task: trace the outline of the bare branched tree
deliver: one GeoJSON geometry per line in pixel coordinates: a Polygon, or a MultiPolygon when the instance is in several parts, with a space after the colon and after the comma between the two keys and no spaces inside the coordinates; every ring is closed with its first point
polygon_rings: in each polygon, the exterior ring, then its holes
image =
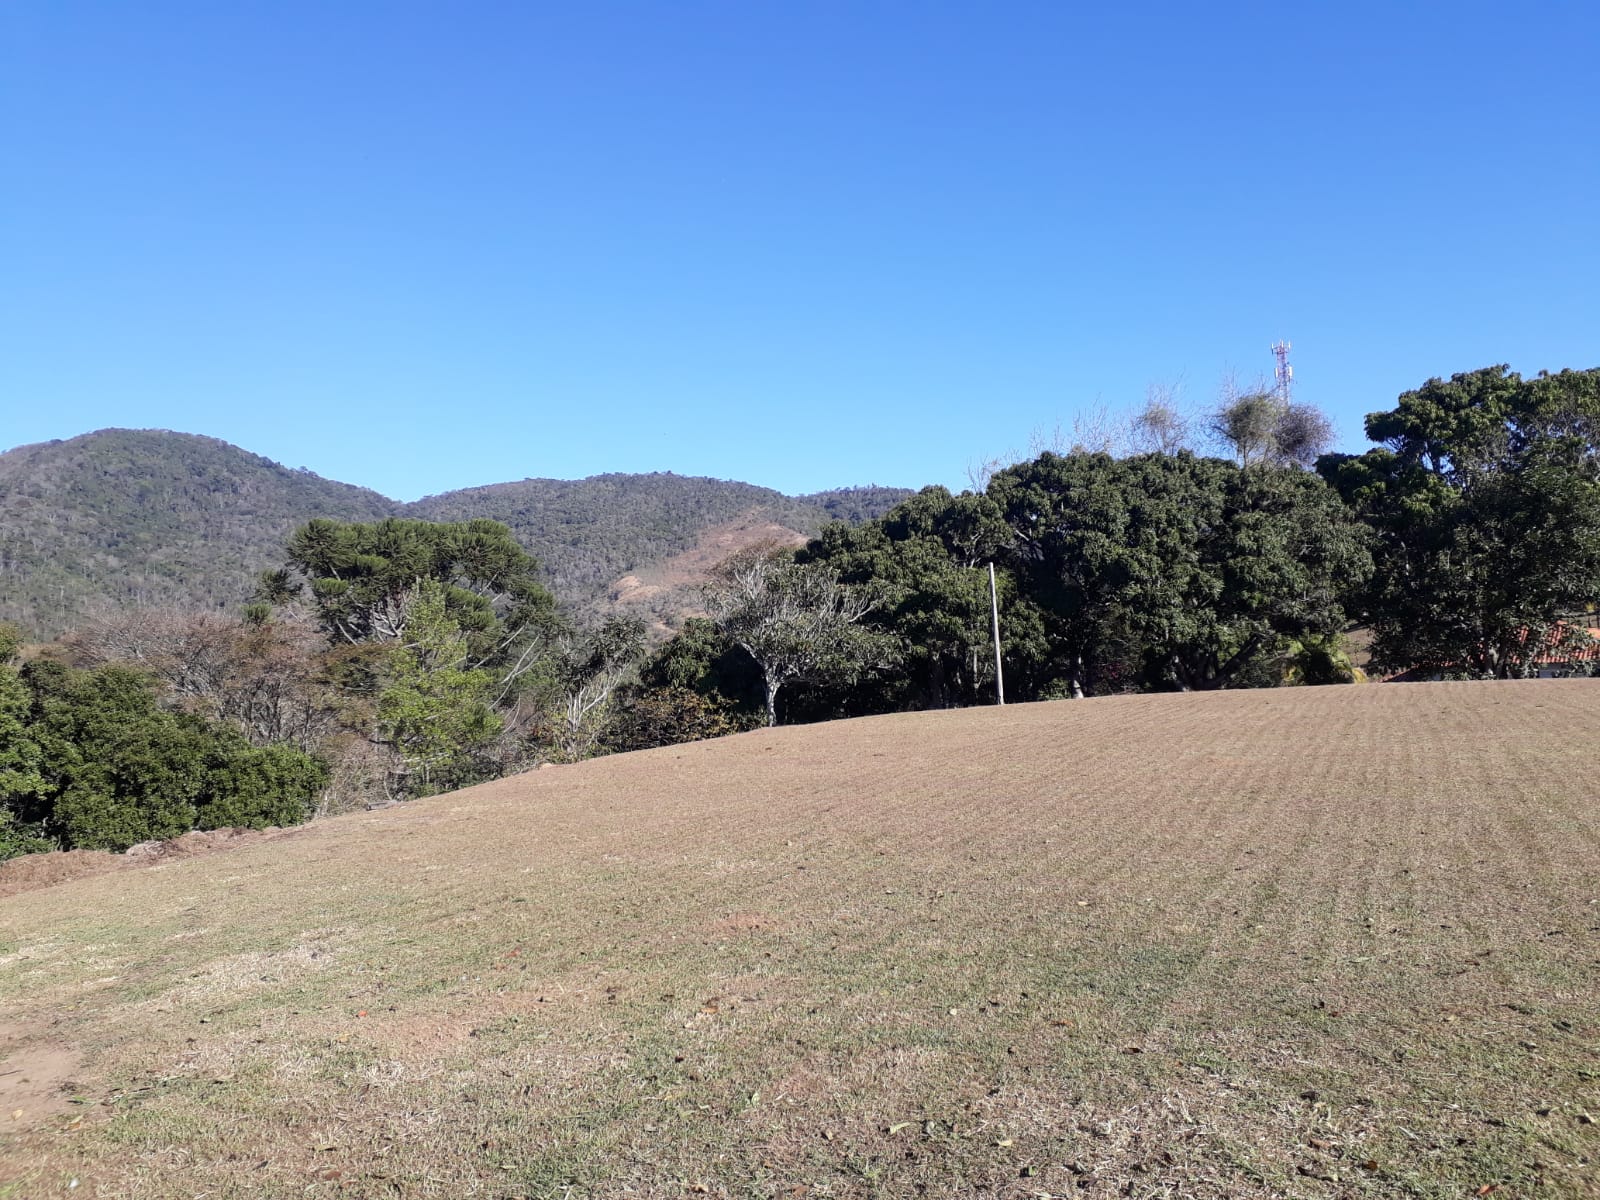
{"type": "Polygon", "coordinates": [[[66,639],[79,666],[95,667],[112,663],[134,664],[147,670],[164,685],[176,706],[239,729],[254,745],[288,742],[308,752],[330,734],[337,724],[337,702],[320,677],[316,657],[321,638],[307,620],[256,622],[216,613],[147,607],[95,618],[66,639]]]}
{"type": "Polygon", "coordinates": [[[1270,391],[1251,391],[1223,401],[1210,416],[1208,424],[1210,433],[1217,442],[1228,450],[1241,466],[1246,467],[1275,458],[1276,430],[1283,411],[1280,401],[1270,391]]]}
{"type": "Polygon", "coordinates": [[[979,460],[969,460],[966,469],[966,475],[971,492],[982,494],[986,491],[992,478],[1010,464],[1011,458],[1005,455],[998,455],[979,460]]]}
{"type": "Polygon", "coordinates": [[[1173,454],[1190,446],[1191,421],[1182,406],[1178,386],[1152,383],[1147,389],[1144,407],[1130,420],[1129,445],[1137,453],[1173,454]]]}
{"type": "Polygon", "coordinates": [[[711,618],[729,639],[749,653],[764,674],[767,724],[777,724],[777,697],[786,683],[854,673],[865,662],[871,638],[858,624],[876,605],[868,592],[843,585],[834,573],[821,564],[795,564],[789,551],[759,548],[734,557],[720,567],[717,579],[706,588],[706,605],[711,618]]]}
{"type": "Polygon", "coordinates": [[[1132,444],[1130,421],[1098,399],[1093,404],[1073,415],[1070,432],[1058,422],[1052,427],[1036,426],[1030,432],[1025,450],[1010,449],[1004,453],[967,463],[966,474],[971,490],[978,493],[984,492],[995,474],[1016,463],[1033,460],[1047,453],[1063,456],[1076,453],[1101,453],[1119,455],[1128,451],[1132,444]]]}
{"type": "Polygon", "coordinates": [[[588,757],[597,744],[607,708],[616,691],[643,658],[648,645],[644,623],[636,617],[612,617],[590,632],[575,635],[564,645],[559,676],[559,749],[568,762],[588,757]]]}
{"type": "MultiPolygon", "coordinates": [[[[1093,404],[1075,414],[1072,423],[1072,436],[1065,453],[1099,453],[1118,456],[1126,452],[1130,441],[1130,421],[1097,398],[1093,404]]],[[[1058,425],[1053,445],[1044,448],[1057,453],[1063,452],[1060,448],[1064,441],[1058,425]]]]}
{"type": "Polygon", "coordinates": [[[1309,467],[1333,442],[1333,428],[1327,417],[1312,405],[1286,403],[1280,394],[1259,378],[1249,388],[1241,389],[1231,375],[1224,378],[1216,408],[1207,417],[1207,428],[1214,441],[1244,468],[1263,463],[1309,467]]]}
{"type": "Polygon", "coordinates": [[[1278,455],[1283,461],[1309,468],[1334,443],[1334,431],[1331,421],[1319,410],[1309,405],[1293,404],[1281,414],[1275,433],[1278,455]]]}

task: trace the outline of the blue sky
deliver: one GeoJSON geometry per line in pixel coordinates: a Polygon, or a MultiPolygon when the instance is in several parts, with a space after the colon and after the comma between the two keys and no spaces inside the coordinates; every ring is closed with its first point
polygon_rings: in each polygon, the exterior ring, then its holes
{"type": "Polygon", "coordinates": [[[1361,447],[1360,417],[1429,377],[1504,361],[1523,371],[1600,365],[1600,4],[1208,5],[1025,3],[340,3],[10,0],[0,23],[0,446],[120,425],[197,431],[400,498],[504,479],[660,469],[748,480],[795,492],[849,483],[961,484],[967,466],[1096,406],[1136,406],[1150,382],[1179,382],[1203,406],[1225,372],[1271,372],[1270,342],[1292,338],[1299,397],[1330,412],[1348,449],[1361,447]]]}

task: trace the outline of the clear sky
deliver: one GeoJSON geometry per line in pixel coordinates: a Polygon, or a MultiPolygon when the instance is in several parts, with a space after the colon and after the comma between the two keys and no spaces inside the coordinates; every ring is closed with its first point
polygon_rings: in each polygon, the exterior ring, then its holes
{"type": "Polygon", "coordinates": [[[1205,403],[1224,372],[1271,372],[1270,342],[1291,338],[1299,395],[1334,415],[1345,447],[1360,448],[1360,417],[1429,377],[1506,361],[1521,371],[1600,366],[1600,3],[1115,4],[821,0],[639,3],[11,0],[0,6],[0,447],[118,425],[196,431],[402,499],[502,479],[656,469],[750,480],[794,492],[850,483],[961,484],[967,466],[1095,405],[1136,406],[1149,383],[1181,381],[1191,402],[1205,403]]]}

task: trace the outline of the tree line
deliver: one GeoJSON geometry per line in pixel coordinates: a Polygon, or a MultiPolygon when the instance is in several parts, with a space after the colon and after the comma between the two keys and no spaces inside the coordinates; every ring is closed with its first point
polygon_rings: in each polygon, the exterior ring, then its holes
{"type": "Polygon", "coordinates": [[[0,666],[0,856],[46,846],[113,847],[220,823],[260,825],[444,791],[530,767],[790,722],[992,702],[995,687],[988,567],[996,569],[1007,699],[1026,700],[1351,681],[1358,677],[1346,634],[1356,624],[1370,631],[1373,668],[1461,678],[1515,678],[1584,641],[1600,591],[1600,369],[1523,377],[1498,366],[1426,383],[1365,423],[1374,448],[1361,455],[1326,454],[1327,420],[1262,388],[1229,396],[1197,421],[1157,395],[1113,438],[1089,438],[988,469],[968,492],[928,487],[875,520],[830,525],[800,550],[760,546],[728,560],[705,589],[702,612],[653,649],[639,620],[580,621],[557,605],[509,528],[494,521],[314,520],[298,529],[239,616],[138,609],[90,624],[26,664],[0,666]],[[1206,456],[1192,443],[1207,431],[1225,453],[1206,456]]]}
{"type": "Polygon", "coordinates": [[[1196,420],[1157,394],[1117,434],[1102,421],[1079,431],[1079,444],[983,471],[979,486],[958,495],[930,487],[875,522],[830,527],[795,555],[770,554],[764,599],[751,599],[754,563],[734,563],[711,593],[710,617],[664,648],[644,678],[688,690],[742,715],[796,721],[988,702],[994,694],[986,563],[998,568],[1007,697],[1029,699],[1351,681],[1358,677],[1348,632],[1359,625],[1370,639],[1371,670],[1427,678],[1515,678],[1566,658],[1568,674],[1594,671],[1570,652],[1591,645],[1600,593],[1600,369],[1521,377],[1503,366],[1432,380],[1365,422],[1375,448],[1361,455],[1324,453],[1331,431],[1322,414],[1260,388],[1231,394],[1196,420]],[[833,614],[833,640],[818,639],[784,611],[798,602],[814,621],[833,614]],[[834,582],[845,594],[807,606],[800,597],[834,582]],[[1226,455],[1207,458],[1193,448],[1197,433],[1208,433],[1226,455]]]}

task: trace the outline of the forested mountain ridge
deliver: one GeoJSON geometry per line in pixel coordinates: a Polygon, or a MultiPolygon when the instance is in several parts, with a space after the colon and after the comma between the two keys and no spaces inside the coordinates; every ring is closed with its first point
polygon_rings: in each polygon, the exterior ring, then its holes
{"type": "Polygon", "coordinates": [[[520,542],[540,559],[552,588],[564,601],[580,602],[602,596],[620,577],[694,548],[705,530],[731,523],[774,525],[801,535],[812,535],[828,520],[859,521],[881,515],[911,493],[904,489],[854,488],[794,497],[751,484],[664,473],[598,475],[581,480],[531,479],[460,490],[426,498],[401,508],[405,516],[450,522],[486,517],[508,524],[520,542]]]}
{"type": "Polygon", "coordinates": [[[389,514],[394,504],[375,492],[296,471],[217,439],[166,431],[110,429],[67,440],[22,446],[0,454],[0,620],[16,621],[37,634],[52,635],[71,625],[88,607],[179,603],[207,608],[238,604],[256,572],[279,557],[286,534],[313,517],[368,521],[389,514]]]}
{"type": "Polygon", "coordinates": [[[405,505],[376,492],[289,468],[218,439],[169,431],[108,429],[61,441],[25,445],[0,453],[0,620],[13,620],[38,636],[54,636],[102,606],[171,605],[230,608],[242,604],[258,571],[281,562],[284,539],[295,527],[317,516],[355,522],[400,516],[449,521],[482,516],[505,522],[544,566],[553,591],[566,603],[584,607],[603,601],[617,578],[692,548],[707,528],[745,519],[771,522],[809,536],[829,520],[877,516],[911,493],[901,488],[850,488],[793,498],[754,485],[670,474],[604,475],[576,481],[530,479],[441,494],[405,505]]]}

